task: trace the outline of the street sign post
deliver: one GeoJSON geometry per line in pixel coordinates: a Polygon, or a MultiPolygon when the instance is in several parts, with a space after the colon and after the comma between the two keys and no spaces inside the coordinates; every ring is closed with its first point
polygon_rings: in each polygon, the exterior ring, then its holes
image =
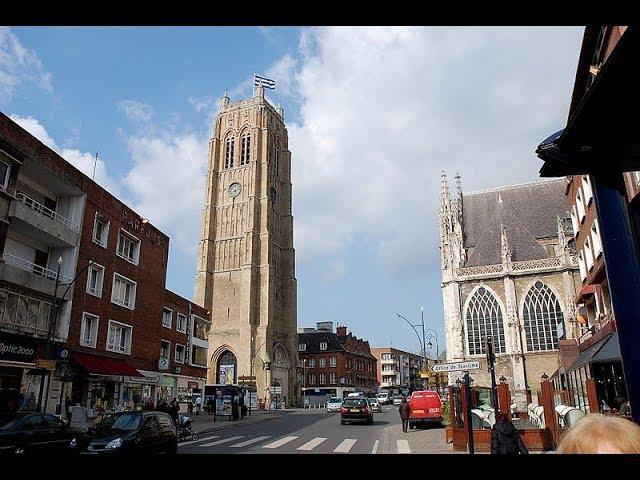
{"type": "Polygon", "coordinates": [[[466,361],[464,362],[457,362],[453,363],[437,364],[432,367],[432,371],[435,373],[441,372],[445,372],[464,371],[480,369],[480,361],[466,361]]]}

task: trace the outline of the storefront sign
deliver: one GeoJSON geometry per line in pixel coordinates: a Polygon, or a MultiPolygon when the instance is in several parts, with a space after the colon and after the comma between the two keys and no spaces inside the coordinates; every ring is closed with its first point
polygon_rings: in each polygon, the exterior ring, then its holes
{"type": "Polygon", "coordinates": [[[3,336],[0,336],[0,360],[11,361],[15,361],[29,363],[33,362],[36,350],[35,344],[24,340],[12,341],[3,336]]]}
{"type": "Polygon", "coordinates": [[[42,359],[37,359],[36,361],[35,359],[36,368],[46,370],[55,370],[56,366],[56,360],[42,359]]]}
{"type": "Polygon", "coordinates": [[[152,384],[156,384],[160,383],[160,375],[156,373],[150,372],[148,373],[140,371],[144,374],[144,378],[138,377],[124,377],[124,383],[135,383],[152,384]]]}
{"type": "Polygon", "coordinates": [[[187,384],[188,388],[192,389],[196,389],[200,387],[199,386],[198,382],[196,382],[188,381],[187,384]]]}

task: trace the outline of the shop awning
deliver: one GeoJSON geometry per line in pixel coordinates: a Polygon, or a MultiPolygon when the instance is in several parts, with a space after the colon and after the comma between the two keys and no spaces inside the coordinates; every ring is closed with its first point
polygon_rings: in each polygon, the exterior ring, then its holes
{"type": "Polygon", "coordinates": [[[592,362],[600,362],[621,361],[621,356],[620,347],[618,337],[618,333],[616,332],[610,336],[605,343],[592,358],[592,362]]]}
{"type": "Polygon", "coordinates": [[[575,303],[578,304],[582,303],[586,298],[584,298],[588,295],[595,293],[597,287],[596,285],[588,284],[583,287],[576,298],[575,303]]]}
{"type": "Polygon", "coordinates": [[[73,358],[81,367],[89,373],[96,375],[119,376],[144,377],[144,375],[124,360],[111,357],[79,353],[74,353],[73,358]]]}
{"type": "Polygon", "coordinates": [[[609,334],[609,335],[601,339],[583,351],[582,351],[568,370],[570,372],[579,368],[593,361],[593,358],[604,345],[611,337],[614,334],[609,334]]]}

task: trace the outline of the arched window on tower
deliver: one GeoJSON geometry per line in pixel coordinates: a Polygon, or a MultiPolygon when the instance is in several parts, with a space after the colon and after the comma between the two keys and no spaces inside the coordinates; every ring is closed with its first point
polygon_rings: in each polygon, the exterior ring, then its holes
{"type": "Polygon", "coordinates": [[[233,166],[234,160],[233,162],[234,154],[234,137],[230,136],[231,137],[228,137],[226,141],[225,160],[225,168],[232,168],[233,166]]]}
{"type": "Polygon", "coordinates": [[[249,164],[250,154],[250,132],[245,132],[242,137],[242,143],[241,148],[242,146],[241,154],[240,165],[245,165],[249,164]]]}
{"type": "Polygon", "coordinates": [[[505,353],[505,341],[502,311],[498,301],[494,295],[484,287],[480,287],[476,291],[469,302],[466,312],[466,317],[468,349],[470,355],[485,354],[485,343],[488,336],[493,337],[494,349],[495,353],[505,353]]]}
{"type": "Polygon", "coordinates": [[[274,146],[274,161],[273,165],[274,171],[276,178],[279,177],[279,158],[280,150],[279,145],[276,141],[276,143],[274,146]]]}
{"type": "Polygon", "coordinates": [[[523,313],[524,325],[527,351],[544,351],[553,350],[557,348],[558,337],[557,332],[557,325],[564,322],[563,313],[559,302],[557,298],[550,288],[544,283],[537,281],[531,288],[525,297],[523,313]]]}

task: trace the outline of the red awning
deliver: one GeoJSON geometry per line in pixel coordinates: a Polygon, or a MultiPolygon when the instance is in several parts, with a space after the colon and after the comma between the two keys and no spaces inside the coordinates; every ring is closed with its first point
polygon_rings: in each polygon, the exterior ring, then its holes
{"type": "Polygon", "coordinates": [[[115,358],[96,355],[78,353],[74,353],[73,358],[80,366],[90,374],[101,375],[119,376],[144,377],[139,371],[122,359],[115,358]]]}
{"type": "Polygon", "coordinates": [[[597,289],[600,285],[587,284],[580,291],[576,298],[575,303],[577,304],[582,303],[585,299],[587,295],[595,293],[597,289]]]}

